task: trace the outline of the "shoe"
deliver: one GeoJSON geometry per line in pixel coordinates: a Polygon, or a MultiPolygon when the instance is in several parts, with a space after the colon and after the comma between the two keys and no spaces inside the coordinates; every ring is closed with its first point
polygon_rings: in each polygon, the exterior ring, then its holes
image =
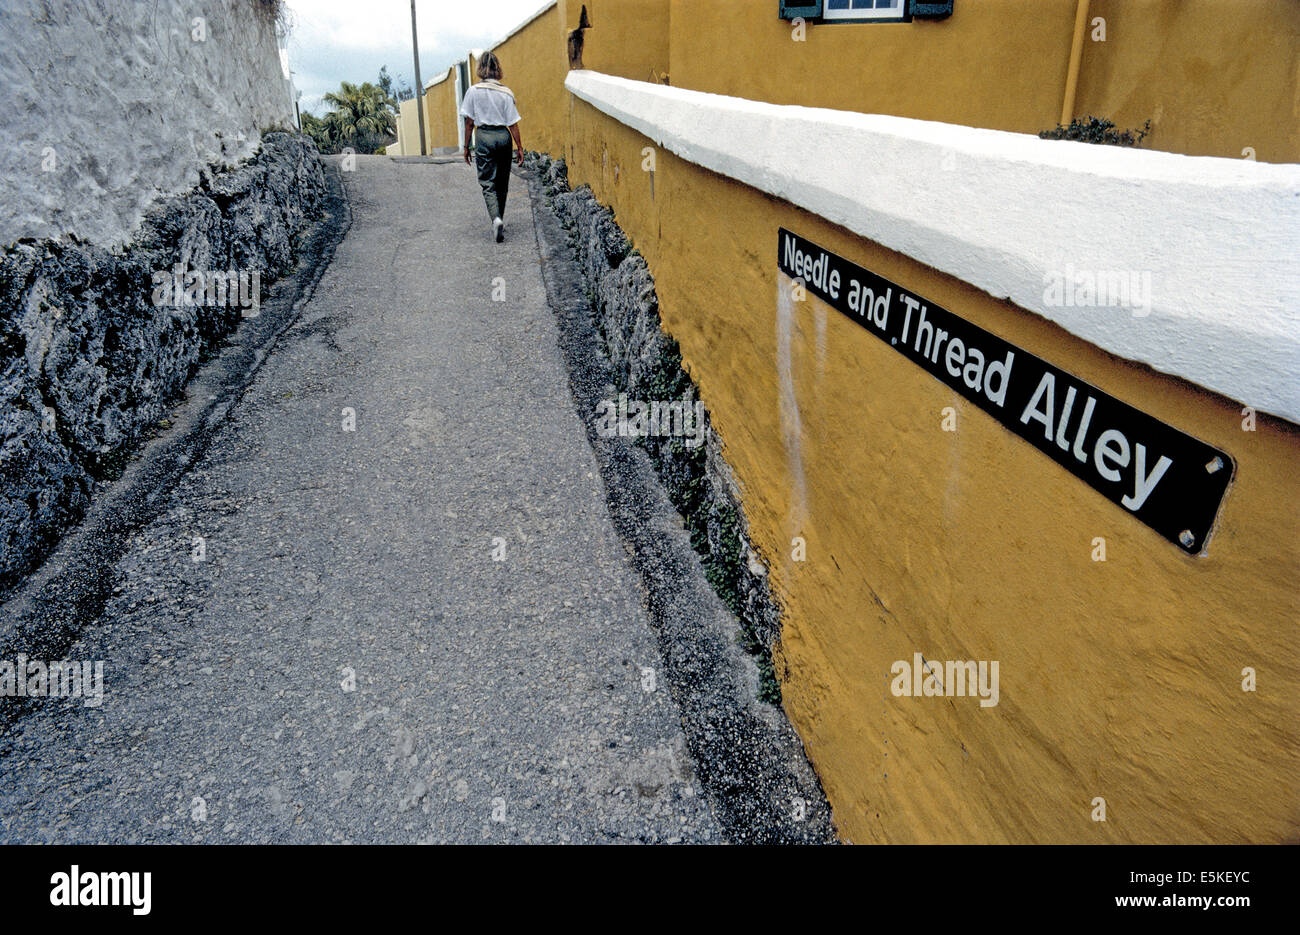
{"type": "Polygon", "coordinates": [[[503,242],[504,236],[504,224],[502,218],[496,218],[493,222],[496,242],[499,243],[503,242]]]}

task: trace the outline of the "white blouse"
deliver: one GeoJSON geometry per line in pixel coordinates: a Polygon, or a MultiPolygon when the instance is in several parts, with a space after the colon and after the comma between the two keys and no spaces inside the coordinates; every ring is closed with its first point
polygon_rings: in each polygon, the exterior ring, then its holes
{"type": "Polygon", "coordinates": [[[511,126],[521,120],[513,95],[506,90],[479,83],[471,86],[464,96],[460,110],[462,116],[470,118],[476,126],[511,126]]]}

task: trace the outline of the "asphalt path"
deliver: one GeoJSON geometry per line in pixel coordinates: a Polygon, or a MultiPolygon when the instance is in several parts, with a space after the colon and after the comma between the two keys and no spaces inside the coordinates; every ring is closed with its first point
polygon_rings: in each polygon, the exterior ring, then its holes
{"type": "Polygon", "coordinates": [[[62,657],[104,663],[104,698],[96,707],[77,699],[34,699],[0,736],[0,840],[42,842],[717,842],[722,831],[696,776],[635,569],[610,517],[602,476],[572,396],[543,282],[526,187],[516,179],[503,244],[493,243],[474,175],[464,164],[361,158],[344,177],[353,223],[311,296],[158,506],[105,568],[112,589],[62,657]]]}

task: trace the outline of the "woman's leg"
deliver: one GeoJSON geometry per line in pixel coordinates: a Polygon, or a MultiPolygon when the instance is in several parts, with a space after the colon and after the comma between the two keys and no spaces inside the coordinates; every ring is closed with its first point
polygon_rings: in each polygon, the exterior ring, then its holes
{"type": "Polygon", "coordinates": [[[502,132],[503,141],[498,147],[495,154],[497,162],[496,179],[499,216],[503,218],[507,200],[511,173],[512,153],[512,141],[508,132],[502,132]]]}
{"type": "MultiPolygon", "coordinates": [[[[475,154],[478,177],[490,219],[501,218],[505,200],[498,198],[500,167],[500,161],[498,157],[502,137],[504,137],[507,147],[511,144],[509,134],[503,130],[490,130],[479,127],[476,131],[476,143],[475,154]]],[[[509,177],[508,161],[505,175],[509,177]]]]}

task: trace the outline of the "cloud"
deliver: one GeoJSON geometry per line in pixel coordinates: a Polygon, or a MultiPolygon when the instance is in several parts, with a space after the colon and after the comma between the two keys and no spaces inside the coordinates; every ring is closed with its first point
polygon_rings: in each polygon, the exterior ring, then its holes
{"type": "MultiPolygon", "coordinates": [[[[344,81],[374,81],[383,65],[401,83],[414,86],[409,0],[288,0],[290,31],[288,45],[290,64],[295,84],[302,93],[301,110],[321,114],[325,111],[320,98],[344,81]]],[[[471,49],[489,47],[544,6],[540,0],[417,0],[421,77],[426,82],[444,72],[471,49]]]]}

